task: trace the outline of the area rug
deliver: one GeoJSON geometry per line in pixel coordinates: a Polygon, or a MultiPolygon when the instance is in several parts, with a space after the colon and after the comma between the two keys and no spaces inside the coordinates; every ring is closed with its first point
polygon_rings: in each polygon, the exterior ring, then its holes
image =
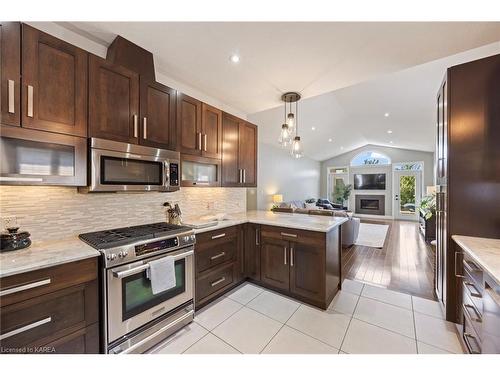
{"type": "Polygon", "coordinates": [[[378,248],[382,248],[384,244],[388,231],[389,225],[376,224],[364,223],[360,223],[360,225],[358,237],[355,243],[357,245],[373,247],[378,248]]]}

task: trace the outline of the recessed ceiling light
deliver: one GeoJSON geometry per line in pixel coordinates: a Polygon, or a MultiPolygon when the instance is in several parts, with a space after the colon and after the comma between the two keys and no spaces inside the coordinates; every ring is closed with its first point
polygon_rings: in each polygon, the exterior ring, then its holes
{"type": "Polygon", "coordinates": [[[311,127],[312,132],[313,131],[317,129],[313,126],[314,127],[311,127]]]}
{"type": "Polygon", "coordinates": [[[345,148],[342,146],[339,148],[342,150],[345,148]]]}
{"type": "Polygon", "coordinates": [[[230,57],[230,61],[236,64],[237,62],[238,64],[240,60],[240,56],[236,54],[232,54],[230,57]]]}
{"type": "Polygon", "coordinates": [[[393,144],[393,141],[390,141],[390,144],[393,144]]]}
{"type": "Polygon", "coordinates": [[[329,137],[328,142],[332,142],[332,138],[330,138],[329,137]]]}
{"type": "Polygon", "coordinates": [[[393,131],[389,129],[390,130],[387,130],[388,135],[389,134],[392,134],[393,132],[393,131]]]}
{"type": "Polygon", "coordinates": [[[385,117],[389,117],[390,114],[387,112],[384,114],[385,117]]]}

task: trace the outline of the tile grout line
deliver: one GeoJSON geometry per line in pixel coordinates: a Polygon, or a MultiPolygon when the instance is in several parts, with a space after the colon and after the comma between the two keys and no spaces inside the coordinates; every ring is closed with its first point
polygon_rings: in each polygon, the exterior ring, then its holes
{"type": "Polygon", "coordinates": [[[194,345],[200,341],[209,334],[211,332],[204,327],[200,325],[200,327],[204,328],[207,332],[201,337],[193,343],[187,347],[184,351],[181,352],[181,354],[183,354],[188,350],[194,345]]]}
{"type": "MultiPolygon", "coordinates": [[[[300,307],[302,304],[299,303],[298,307],[295,310],[289,317],[284,324],[283,322],[282,325],[280,328],[267,343],[259,353],[260,355],[264,351],[271,342],[285,326],[286,324],[297,311],[300,307]]],[[[262,314],[265,316],[267,315],[262,314]]]]}
{"type": "Polygon", "coordinates": [[[412,312],[413,321],[415,336],[415,343],[416,353],[419,354],[417,335],[416,323],[415,318],[415,313],[413,300],[413,296],[411,296],[412,312]]]}
{"type": "Polygon", "coordinates": [[[364,283],[361,284],[363,285],[358,296],[358,300],[356,302],[355,308],[354,308],[352,313],[348,324],[345,332],[342,339],[341,344],[340,342],[339,353],[342,351],[342,347],[343,345],[348,332],[353,318],[354,318],[354,314],[356,310],[361,297],[361,295],[364,289],[365,285],[364,283]]]}

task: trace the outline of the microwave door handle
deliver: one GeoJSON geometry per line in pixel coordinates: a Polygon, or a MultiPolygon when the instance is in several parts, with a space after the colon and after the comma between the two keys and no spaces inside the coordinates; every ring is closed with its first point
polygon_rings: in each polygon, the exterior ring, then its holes
{"type": "Polygon", "coordinates": [[[166,188],[168,188],[169,182],[169,163],[168,161],[164,161],[164,177],[163,186],[166,188]]]}

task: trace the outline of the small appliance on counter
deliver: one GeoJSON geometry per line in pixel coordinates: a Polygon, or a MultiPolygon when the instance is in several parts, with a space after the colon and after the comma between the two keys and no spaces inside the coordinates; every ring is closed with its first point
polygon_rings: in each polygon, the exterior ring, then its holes
{"type": "Polygon", "coordinates": [[[0,234],[0,252],[4,252],[18,250],[26,248],[31,245],[30,233],[26,231],[19,232],[19,227],[9,227],[6,231],[0,234]]]}

